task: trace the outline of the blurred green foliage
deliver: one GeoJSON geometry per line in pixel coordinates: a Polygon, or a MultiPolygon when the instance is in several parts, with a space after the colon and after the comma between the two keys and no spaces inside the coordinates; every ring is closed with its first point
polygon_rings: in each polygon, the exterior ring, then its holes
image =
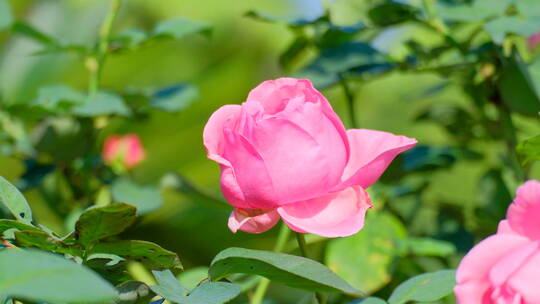
{"type": "MultiPolygon", "coordinates": [[[[142,216],[129,230],[120,229],[123,238],[150,241],[179,254],[186,269],[209,266],[215,254],[228,247],[272,249],[277,229],[261,235],[233,234],[225,226],[230,209],[220,194],[218,167],[205,158],[201,131],[211,113],[223,104],[242,103],[248,91],[261,81],[286,75],[310,78],[328,99],[348,127],[377,129],[417,138],[420,146],[400,157],[370,191],[375,207],[368,216],[365,229],[353,237],[331,240],[308,238],[308,245],[327,266],[357,288],[393,302],[392,292],[400,283],[418,274],[456,267],[461,257],[474,243],[495,231],[518,185],[526,178],[540,178],[539,156],[540,66],[539,48],[527,49],[526,37],[540,30],[540,15],[537,0],[410,0],[406,1],[364,0],[216,1],[132,0],[123,2],[104,46],[102,25],[110,9],[110,1],[69,0],[57,1],[0,1],[0,173],[22,190],[30,203],[35,221],[61,235],[71,233],[84,209],[93,204],[107,205],[112,201],[124,201],[136,206],[142,216]],[[99,156],[104,139],[110,134],[139,133],[148,156],[141,165],[120,176],[102,164],[99,156]]],[[[311,294],[272,283],[267,297],[274,303],[309,303],[311,294]]],[[[122,259],[140,259],[140,253],[113,252],[105,244],[99,254],[112,254],[122,259]]],[[[43,243],[44,247],[59,252],[75,245],[56,240],[55,244],[43,243]]],[[[334,295],[330,300],[340,304],[353,299],[334,295]]],[[[250,280],[239,277],[243,289],[249,289],[250,280]]],[[[17,239],[26,240],[37,235],[18,233],[17,239]]],[[[7,218],[9,211],[0,209],[0,217],[7,218]]]]}

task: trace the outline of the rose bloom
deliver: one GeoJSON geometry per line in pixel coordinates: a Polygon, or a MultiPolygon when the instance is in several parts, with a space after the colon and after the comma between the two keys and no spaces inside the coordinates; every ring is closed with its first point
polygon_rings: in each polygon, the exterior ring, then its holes
{"type": "Polygon", "coordinates": [[[528,46],[529,50],[534,50],[540,43],[540,32],[537,33],[532,35],[527,38],[528,46]]]}
{"type": "Polygon", "coordinates": [[[536,181],[528,181],[517,190],[517,197],[507,210],[507,219],[500,222],[497,234],[489,237],[478,244],[466,255],[459,265],[457,273],[457,285],[454,290],[459,304],[535,304],[540,303],[540,183],[536,181]]]}
{"type": "Polygon", "coordinates": [[[360,129],[345,130],[341,121],[323,95],[317,91],[308,79],[281,78],[264,82],[250,92],[246,102],[240,105],[225,105],[212,114],[204,130],[204,142],[209,158],[217,162],[221,169],[221,188],[226,199],[235,208],[229,219],[229,228],[234,232],[241,230],[251,233],[260,233],[272,228],[281,218],[292,230],[303,233],[312,233],[328,237],[348,236],[359,231],[363,227],[365,211],[371,207],[369,196],[365,189],[375,182],[397,154],[411,148],[416,144],[416,140],[379,131],[360,129]]]}
{"type": "Polygon", "coordinates": [[[128,134],[126,135],[110,135],[105,141],[102,153],[103,158],[105,163],[114,167],[118,166],[129,169],[134,167],[145,159],[145,151],[137,134],[128,134]]]}

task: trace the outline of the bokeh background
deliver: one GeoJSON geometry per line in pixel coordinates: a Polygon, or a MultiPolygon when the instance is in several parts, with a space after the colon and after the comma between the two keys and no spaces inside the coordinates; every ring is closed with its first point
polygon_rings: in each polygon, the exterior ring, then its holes
{"type": "MultiPolygon", "coordinates": [[[[143,120],[117,120],[103,132],[140,134],[148,158],[132,172],[132,179],[144,184],[159,184],[163,175],[169,172],[179,173],[191,187],[189,191],[163,190],[164,204],[162,208],[142,217],[138,225],[127,233],[128,237],[151,240],[179,254],[186,268],[207,265],[218,251],[230,246],[271,249],[277,228],[263,235],[233,234],[227,228],[227,219],[231,208],[223,201],[219,188],[219,170],[215,163],[207,159],[202,143],[202,130],[210,114],[224,104],[242,103],[250,90],[264,80],[292,75],[279,66],[279,56],[295,37],[286,24],[265,22],[244,16],[247,11],[257,10],[281,14],[299,14],[308,16],[322,9],[321,2],[313,0],[233,0],[130,0],[124,2],[113,30],[113,34],[132,27],[149,29],[159,22],[170,18],[183,17],[212,25],[211,35],[194,34],[180,40],[159,40],[129,52],[111,54],[106,61],[101,88],[117,91],[124,91],[134,87],[161,87],[184,82],[194,83],[199,89],[199,97],[179,113],[155,112],[143,120]]],[[[426,185],[419,194],[388,201],[377,195],[384,192],[385,177],[373,193],[375,210],[387,203],[398,213],[413,212],[406,227],[411,235],[441,235],[441,228],[435,225],[442,214],[451,214],[456,220],[456,227],[446,227],[458,251],[446,266],[455,267],[461,255],[480,238],[490,233],[493,225],[475,235],[466,232],[483,230],[475,214],[477,208],[488,206],[494,194],[509,202],[517,184],[498,156],[506,150],[504,141],[475,140],[467,147],[485,156],[480,158],[470,157],[461,159],[459,154],[448,154],[434,161],[440,165],[435,169],[403,177],[403,182],[426,185]],[[422,206],[416,211],[399,211],[415,204],[422,206]],[[494,180],[484,177],[490,172],[500,178],[494,180]]],[[[437,73],[413,73],[396,71],[369,81],[352,81],[351,86],[356,95],[356,114],[360,127],[386,131],[417,138],[422,145],[433,147],[456,146],[456,130],[453,135],[444,123],[417,118],[435,103],[470,110],[470,101],[459,85],[437,73]]],[[[0,108],[36,98],[39,86],[63,83],[84,91],[88,82],[88,74],[83,62],[74,55],[58,54],[34,54],[41,47],[36,42],[5,32],[0,35],[0,108]]],[[[81,44],[95,42],[99,27],[109,7],[109,0],[50,0],[28,1],[11,1],[15,15],[63,41],[81,44]]],[[[412,26],[388,33],[376,40],[377,48],[393,51],[397,57],[403,50],[403,37],[412,37],[427,44],[440,41],[435,34],[422,28],[412,26]]],[[[24,193],[32,206],[37,220],[56,231],[64,232],[64,223],[43,200],[37,189],[24,193]]],[[[333,23],[343,25],[352,25],[363,11],[364,0],[336,0],[331,2],[333,23]]],[[[344,91],[338,86],[322,91],[346,125],[350,126],[344,91]]],[[[12,156],[0,156],[0,174],[13,182],[24,173],[24,165],[20,159],[12,156]]],[[[513,116],[520,140],[532,137],[540,133],[539,117],[513,116]]],[[[297,303],[298,291],[289,290],[272,295],[281,303],[297,303]]],[[[440,262],[427,260],[425,268],[439,268],[440,262]]],[[[464,122],[460,126],[476,132],[478,126],[464,122]]],[[[534,165],[529,177],[540,177],[539,171],[534,165]]],[[[401,184],[392,179],[392,185],[401,184]]]]}

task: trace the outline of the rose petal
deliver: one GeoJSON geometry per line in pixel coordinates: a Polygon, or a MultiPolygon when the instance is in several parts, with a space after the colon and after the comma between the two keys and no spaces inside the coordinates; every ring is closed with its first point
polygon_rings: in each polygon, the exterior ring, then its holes
{"type": "Polygon", "coordinates": [[[222,157],[224,150],[224,143],[223,134],[224,126],[227,122],[236,120],[240,114],[241,110],[241,105],[224,105],[212,114],[204,128],[203,135],[203,142],[208,154],[208,158],[209,158],[223,165],[230,165],[229,162],[222,157]]]}
{"type": "Polygon", "coordinates": [[[513,273],[510,279],[506,282],[511,288],[513,290],[523,298],[522,302],[517,303],[540,303],[540,288],[538,288],[538,282],[540,282],[540,256],[539,241],[533,243],[536,248],[532,254],[528,256],[526,263],[521,266],[517,271],[513,273]]]}
{"type": "Polygon", "coordinates": [[[517,234],[510,226],[510,225],[508,222],[508,220],[502,220],[501,222],[500,220],[498,227],[497,234],[517,234]]]}
{"type": "Polygon", "coordinates": [[[529,240],[520,236],[511,234],[492,235],[475,246],[462,260],[458,268],[456,277],[457,285],[454,290],[459,304],[485,303],[483,301],[485,294],[491,286],[489,283],[489,274],[492,267],[508,253],[521,246],[529,243],[529,240]]]}
{"type": "Polygon", "coordinates": [[[327,237],[339,237],[352,235],[362,229],[364,222],[365,212],[371,207],[369,195],[361,187],[350,187],[337,193],[330,194],[314,199],[294,203],[283,206],[277,209],[282,218],[290,228],[298,232],[306,233],[311,233],[327,237]]]}
{"type": "Polygon", "coordinates": [[[411,148],[418,142],[415,139],[380,131],[363,129],[347,130],[351,151],[349,161],[343,175],[342,180],[344,181],[343,186],[359,185],[365,189],[375,182],[398,154],[411,148]]]}
{"type": "Polygon", "coordinates": [[[268,230],[274,226],[279,220],[279,214],[275,211],[271,211],[250,217],[244,212],[236,208],[231,214],[228,221],[228,225],[231,231],[235,233],[240,230],[250,233],[262,233],[268,230]]]}
{"type": "Polygon", "coordinates": [[[511,227],[515,232],[532,239],[540,239],[540,182],[531,180],[526,183],[517,189],[517,195],[515,199],[508,209],[507,218],[511,227]]]}

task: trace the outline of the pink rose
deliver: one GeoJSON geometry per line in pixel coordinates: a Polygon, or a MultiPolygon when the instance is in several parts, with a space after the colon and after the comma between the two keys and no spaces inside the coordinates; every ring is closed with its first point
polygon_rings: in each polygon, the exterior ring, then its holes
{"type": "Polygon", "coordinates": [[[528,42],[528,46],[529,50],[534,50],[540,43],[540,32],[537,33],[532,35],[528,37],[527,42],[528,42]]]}
{"type": "Polygon", "coordinates": [[[282,78],[276,80],[266,81],[250,92],[246,102],[241,105],[226,105],[217,110],[210,118],[204,130],[204,142],[209,158],[217,162],[221,169],[221,186],[225,197],[235,208],[229,219],[229,228],[234,232],[241,230],[252,233],[260,233],[272,228],[281,217],[291,229],[304,233],[312,233],[328,237],[346,236],[356,233],[362,228],[366,210],[371,207],[369,195],[364,190],[376,181],[396,155],[414,146],[417,140],[380,131],[360,129],[346,130],[339,118],[323,95],[313,88],[312,82],[305,79],[282,78]]]}
{"type": "Polygon", "coordinates": [[[115,168],[132,168],[141,162],[145,159],[145,152],[139,137],[135,134],[122,135],[112,135],[106,138],[102,154],[105,163],[114,167],[115,168]]]}
{"type": "Polygon", "coordinates": [[[528,181],[517,190],[517,197],[510,206],[507,213],[507,219],[500,222],[497,234],[489,237],[478,244],[465,256],[458,268],[457,275],[457,285],[454,290],[459,304],[535,304],[540,303],[540,189],[540,183],[536,181],[528,181]]]}

